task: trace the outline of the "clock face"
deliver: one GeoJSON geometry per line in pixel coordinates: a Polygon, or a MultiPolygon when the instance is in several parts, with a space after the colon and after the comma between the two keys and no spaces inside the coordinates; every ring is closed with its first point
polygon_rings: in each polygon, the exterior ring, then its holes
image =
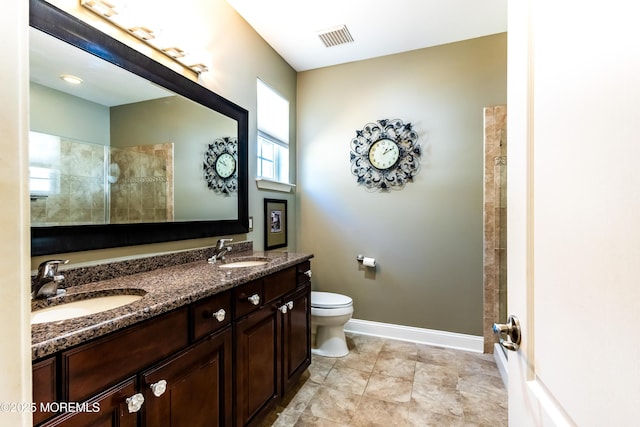
{"type": "Polygon", "coordinates": [[[399,158],[400,153],[398,145],[390,139],[380,139],[372,144],[369,150],[369,154],[368,155],[370,163],[376,168],[382,170],[388,169],[395,165],[399,158]]]}
{"type": "Polygon", "coordinates": [[[221,178],[225,179],[231,177],[234,173],[236,169],[236,160],[231,154],[227,153],[222,153],[217,159],[215,164],[215,168],[216,172],[221,178]]]}

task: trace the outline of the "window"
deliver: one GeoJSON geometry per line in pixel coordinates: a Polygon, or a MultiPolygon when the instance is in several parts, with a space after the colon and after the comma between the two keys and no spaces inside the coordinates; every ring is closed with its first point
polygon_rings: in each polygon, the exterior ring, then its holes
{"type": "Polygon", "coordinates": [[[55,136],[37,132],[29,131],[29,189],[31,197],[42,197],[60,194],[61,138],[55,136]]]}
{"type": "Polygon", "coordinates": [[[258,78],[257,83],[257,124],[258,130],[257,165],[257,177],[282,182],[289,182],[289,102],[258,78]]]}

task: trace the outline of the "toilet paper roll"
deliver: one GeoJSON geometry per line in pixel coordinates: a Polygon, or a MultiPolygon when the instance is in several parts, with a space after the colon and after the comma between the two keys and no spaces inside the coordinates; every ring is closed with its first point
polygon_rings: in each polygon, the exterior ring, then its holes
{"type": "Polygon", "coordinates": [[[374,267],[376,266],[376,262],[375,258],[364,257],[362,261],[363,265],[367,267],[374,267]]]}

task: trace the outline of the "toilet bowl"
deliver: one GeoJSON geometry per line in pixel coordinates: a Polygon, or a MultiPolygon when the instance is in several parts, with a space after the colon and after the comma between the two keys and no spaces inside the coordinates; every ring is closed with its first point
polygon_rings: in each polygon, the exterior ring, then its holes
{"type": "Polygon", "coordinates": [[[339,294],[327,292],[311,291],[311,309],[312,333],[315,333],[315,342],[312,348],[312,353],[318,355],[329,357],[341,357],[347,355],[349,352],[346,342],[344,331],[344,325],[351,319],[353,312],[353,303],[351,298],[347,296],[339,294]]]}

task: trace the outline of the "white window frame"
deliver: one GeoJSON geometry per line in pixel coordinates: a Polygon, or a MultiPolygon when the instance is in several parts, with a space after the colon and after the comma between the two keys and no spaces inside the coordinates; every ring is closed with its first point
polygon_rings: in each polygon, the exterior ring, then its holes
{"type": "MultiPolygon", "coordinates": [[[[277,188],[266,188],[272,190],[289,191],[292,186],[289,182],[290,158],[288,141],[290,129],[290,102],[278,92],[261,80],[257,78],[257,84],[258,98],[261,90],[260,86],[268,91],[268,96],[273,96],[279,98],[286,103],[286,117],[281,117],[286,123],[286,129],[281,128],[277,130],[281,133],[280,137],[275,136],[258,125],[257,134],[257,178],[258,186],[262,188],[261,183],[267,182],[284,185],[287,187],[277,188]],[[270,148],[273,154],[273,158],[264,155],[264,148],[270,148]],[[264,165],[272,163],[273,168],[266,172],[264,165]]],[[[258,118],[257,122],[260,123],[260,108],[257,109],[258,118]]]]}

